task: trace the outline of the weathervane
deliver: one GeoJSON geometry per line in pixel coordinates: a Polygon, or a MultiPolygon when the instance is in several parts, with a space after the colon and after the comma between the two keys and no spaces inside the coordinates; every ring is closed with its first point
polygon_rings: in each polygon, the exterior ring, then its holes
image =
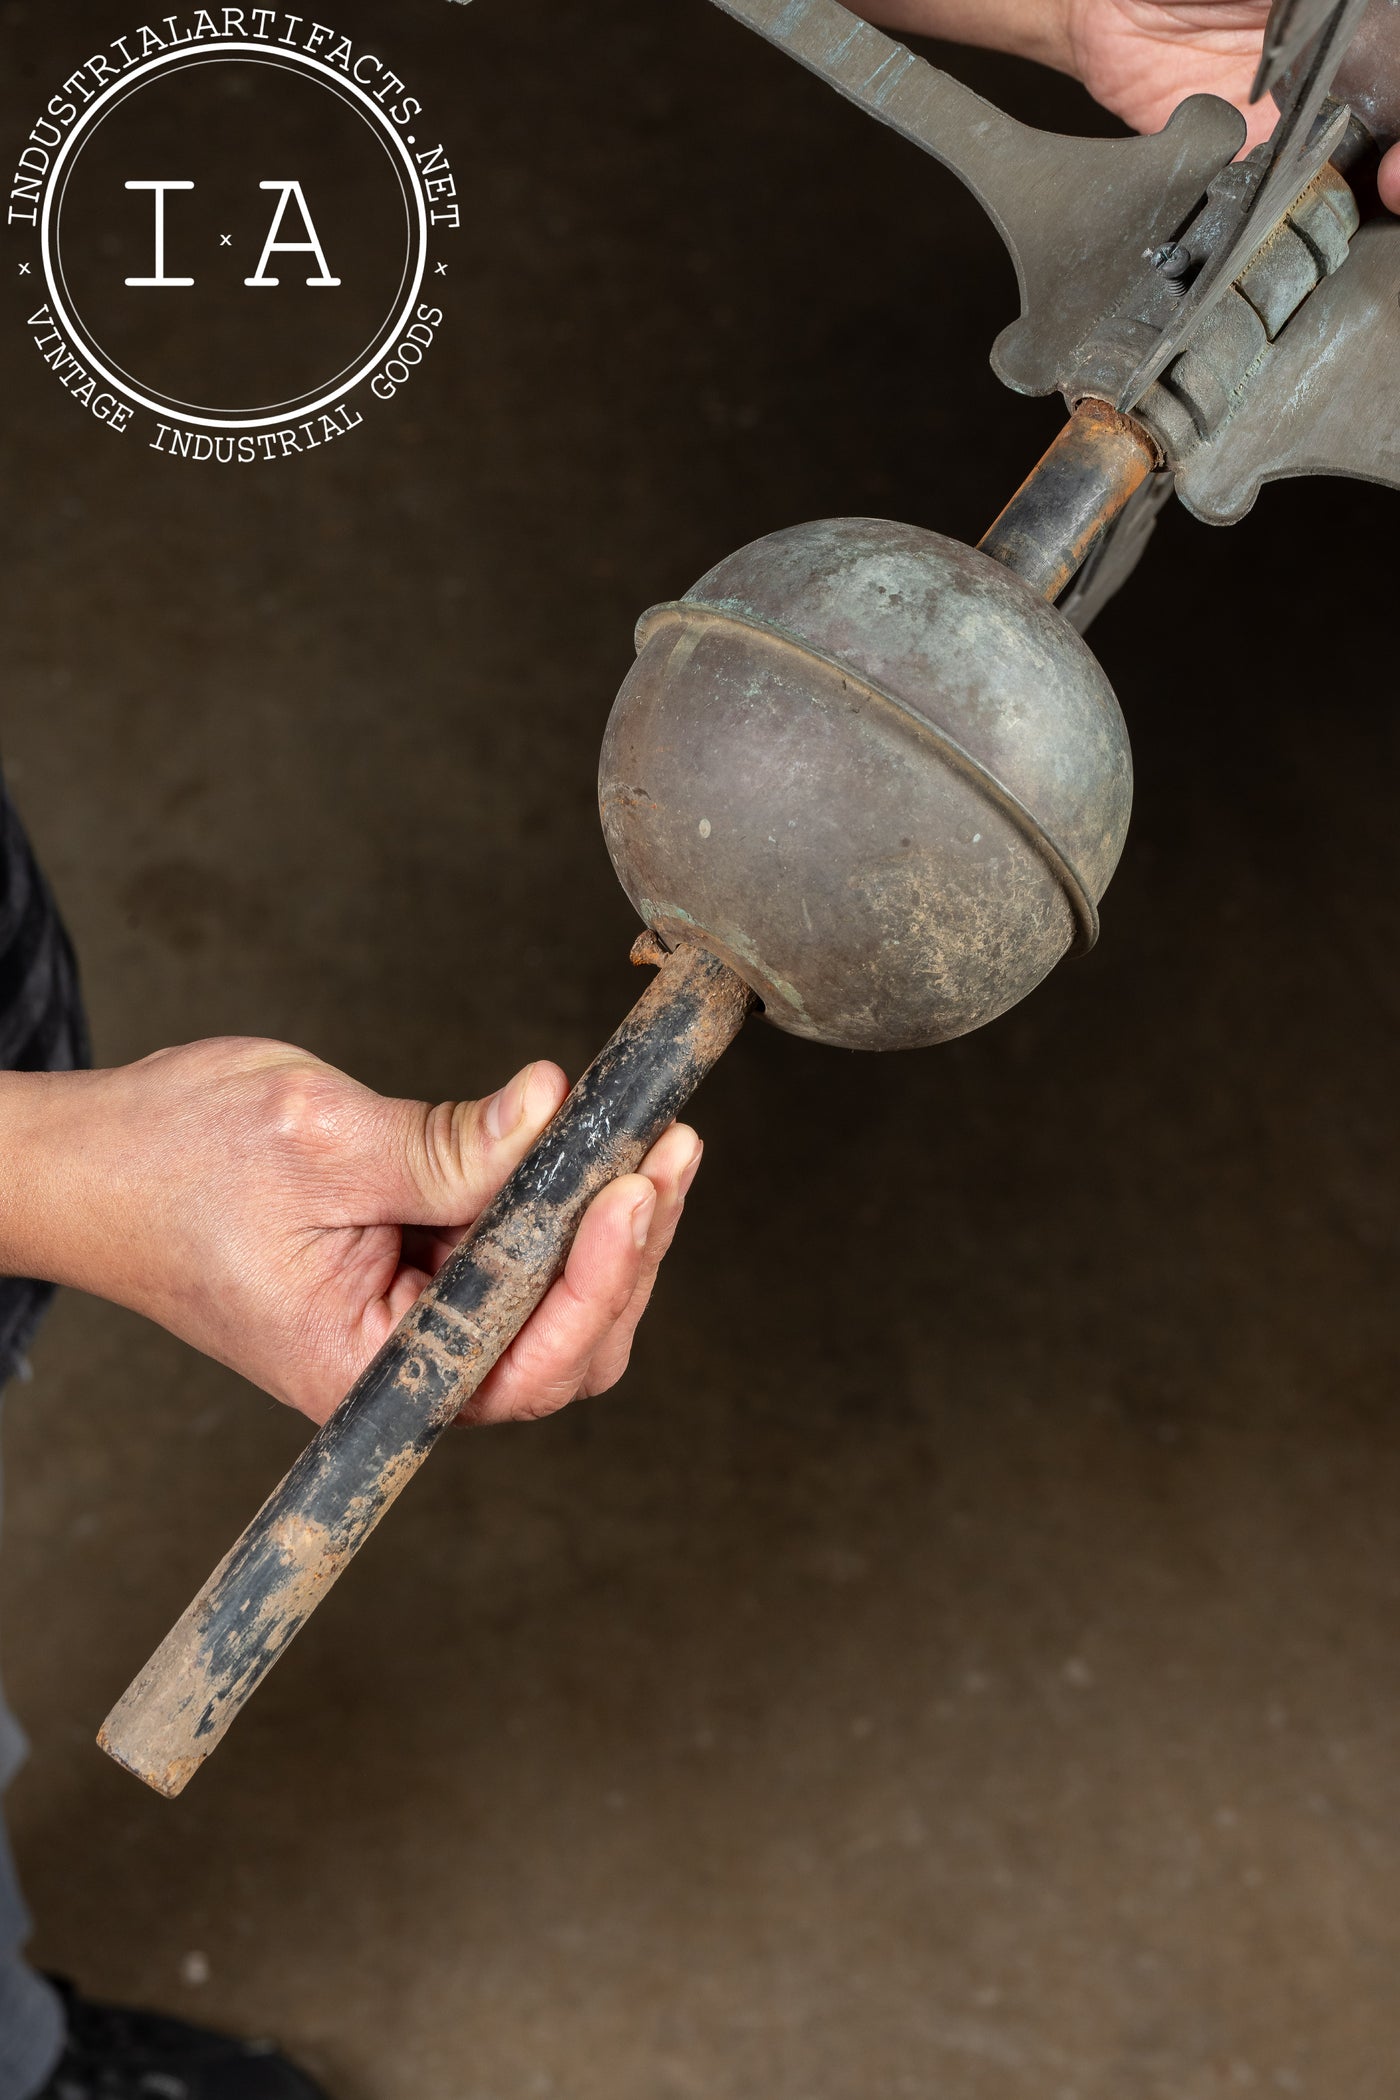
{"type": "MultiPolygon", "coordinates": [[[[997,339],[992,363],[1018,392],[1063,394],[1073,411],[1064,432],[976,550],[912,526],[855,517],[777,532],[721,562],[680,599],[648,612],[604,741],[599,781],[603,829],[618,876],[647,928],[633,955],[660,973],[536,1146],[315,1437],[110,1715],[100,1741],[120,1763],[167,1796],[181,1791],[530,1316],[560,1269],[590,1198],[635,1167],[755,1012],[792,1034],[848,1049],[885,1051],[939,1044],[996,1019],[1098,934],[1098,908],[1124,847],[1133,792],[1128,737],[1115,697],[1080,631],[1130,572],[1172,487],[1200,518],[1231,524],[1273,477],[1345,473],[1400,486],[1400,223],[1375,210],[1367,159],[1400,128],[1400,4],[1395,0],[1280,0],[1270,21],[1258,88],[1280,100],[1273,140],[1240,162],[1245,120],[1223,100],[1190,98],[1158,136],[1095,142],[1047,135],[1017,123],[830,0],[715,0],[961,176],[990,214],[1017,264],[1023,312],[997,339]]],[[[822,1248],[830,1317],[839,1318],[847,1218],[822,1248]]]]}

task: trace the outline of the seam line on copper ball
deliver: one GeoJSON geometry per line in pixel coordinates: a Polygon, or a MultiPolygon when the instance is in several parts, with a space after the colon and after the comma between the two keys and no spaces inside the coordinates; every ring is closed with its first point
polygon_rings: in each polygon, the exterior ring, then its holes
{"type": "Polygon", "coordinates": [[[1072,860],[1026,804],[947,732],[895,694],[846,663],[779,626],[701,599],[687,598],[654,606],[639,620],[635,635],[638,654],[666,625],[683,625],[696,615],[707,624],[741,630],[816,663],[868,698],[894,711],[922,737],[934,745],[947,765],[1004,815],[1046,865],[1063,891],[1078,930],[1069,955],[1086,955],[1099,941],[1100,919],[1095,899],[1072,860]]]}

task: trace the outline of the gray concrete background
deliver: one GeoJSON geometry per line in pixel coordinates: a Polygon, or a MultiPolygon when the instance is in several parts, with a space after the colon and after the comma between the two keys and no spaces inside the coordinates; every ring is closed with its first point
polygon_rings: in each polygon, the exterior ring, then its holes
{"type": "MultiPolygon", "coordinates": [[[[1100,949],[986,1034],[941,1052],[867,1064],[756,1031],[702,1097],[708,1169],[625,1392],[538,1430],[455,1441],[433,1465],[183,1802],[148,1799],[91,1745],[106,1707],[300,1444],[299,1423],[131,1316],[66,1300],[6,1421],[5,1670],[36,1747],[13,1807],[44,1958],[97,1990],[284,2037],[349,2100],[851,2100],[1221,2100],[1246,2093],[1389,2100],[1400,2090],[1400,1457],[1396,1389],[1394,497],[1322,484],[1275,491],[1235,534],[1169,519],[1151,568],[1095,638],[1134,728],[1141,796],[1100,949]]],[[[864,510],[976,537],[1057,421],[999,392],[983,356],[1014,295],[991,235],[951,183],[695,0],[396,5],[344,0],[335,23],[381,34],[449,137],[472,194],[443,341],[406,398],[347,443],[281,470],[194,470],[109,439],[53,385],[13,314],[0,343],[5,760],[79,937],[103,1060],[222,1030],[290,1036],[385,1089],[434,1096],[483,1090],[536,1053],[582,1064],[629,999],[629,921],[596,832],[592,763],[636,614],[757,533],[808,516],[864,510]]],[[[7,5],[4,137],[16,142],[101,9],[7,5]]],[[[1075,90],[975,57],[967,76],[1040,122],[1089,124],[1075,90]]]]}

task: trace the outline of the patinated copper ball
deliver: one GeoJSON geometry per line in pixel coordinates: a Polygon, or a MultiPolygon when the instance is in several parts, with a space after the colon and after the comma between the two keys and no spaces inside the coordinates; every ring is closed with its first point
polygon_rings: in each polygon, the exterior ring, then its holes
{"type": "Polygon", "coordinates": [[[1097,908],[1122,852],[1133,797],[1129,738],[1113,693],[1095,658],[1068,622],[998,562],[936,534],[884,521],[849,518],[774,533],[718,565],[681,600],[650,611],[638,626],[638,659],[615,704],[602,751],[600,798],[606,840],[621,882],[642,917],[668,941],[697,936],[747,979],[777,1026],[833,1045],[881,1051],[947,1041],[993,1019],[1031,991],[1067,952],[1097,937],[1097,908]]]}

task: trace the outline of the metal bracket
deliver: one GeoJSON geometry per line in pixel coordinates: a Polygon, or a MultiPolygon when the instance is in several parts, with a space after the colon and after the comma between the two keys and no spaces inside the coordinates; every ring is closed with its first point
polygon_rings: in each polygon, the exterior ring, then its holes
{"type": "Polygon", "coordinates": [[[1247,129],[1237,109],[1213,96],[1195,96],[1180,106],[1163,132],[1146,138],[1082,139],[1041,132],[1015,121],[833,0],[715,0],[718,6],[821,77],[846,98],[930,154],[963,181],[989,215],[1011,254],[1021,292],[1022,316],[999,336],[991,358],[999,378],[1019,393],[1041,395],[1065,389],[1078,367],[1080,348],[1105,312],[1115,311],[1141,281],[1144,250],[1172,240],[1243,143],[1247,129]]]}
{"type": "MultiPolygon", "coordinates": [[[[1370,0],[1342,0],[1331,7],[1287,96],[1279,122],[1255,181],[1237,197],[1233,211],[1216,212],[1204,263],[1184,300],[1164,306],[1164,287],[1151,285],[1150,270],[1140,277],[1141,296],[1150,316],[1153,341],[1122,379],[1113,400],[1124,413],[1134,408],[1171,362],[1184,351],[1219,300],[1223,298],[1305,188],[1341,147],[1351,119],[1347,107],[1329,101],[1330,87],[1370,0]]],[[[1295,0],[1277,0],[1270,23],[1316,13],[1295,0]]],[[[1207,229],[1204,224],[1182,235],[1185,245],[1198,255],[1206,249],[1207,229]]],[[[1291,38],[1279,47],[1292,49],[1291,38]]]]}
{"type": "MultiPolygon", "coordinates": [[[[1021,294],[1022,315],[998,337],[991,360],[999,377],[1017,392],[1103,398],[1124,412],[1140,409],[1166,451],[1182,500],[1201,518],[1225,524],[1245,514],[1265,480],[1310,472],[1340,473],[1400,484],[1400,313],[1396,300],[1400,221],[1365,227],[1346,261],[1346,233],[1307,219],[1311,191],[1333,177],[1328,166],[1351,127],[1351,110],[1328,95],[1364,18],[1373,30],[1379,0],[1274,0],[1257,88],[1276,91],[1282,114],[1269,146],[1236,164],[1246,129],[1236,109],[1210,96],[1186,101],[1157,137],[1105,141],[1061,137],[1021,125],[833,0],[714,0],[720,7],[958,175],[988,213],[1013,258],[1021,294]]],[[[1165,478],[1099,550],[1095,576],[1082,579],[1072,616],[1086,622],[1138,557],[1164,496],[1165,478]]]]}
{"type": "Polygon", "coordinates": [[[1342,475],[1400,487],[1400,219],[1374,219],[1361,227],[1344,268],[1313,291],[1269,350],[1248,384],[1247,411],[1231,416],[1217,436],[1187,460],[1178,477],[1178,491],[1191,512],[1209,524],[1232,525],[1248,513],[1266,481],[1310,475],[1342,475]]]}

